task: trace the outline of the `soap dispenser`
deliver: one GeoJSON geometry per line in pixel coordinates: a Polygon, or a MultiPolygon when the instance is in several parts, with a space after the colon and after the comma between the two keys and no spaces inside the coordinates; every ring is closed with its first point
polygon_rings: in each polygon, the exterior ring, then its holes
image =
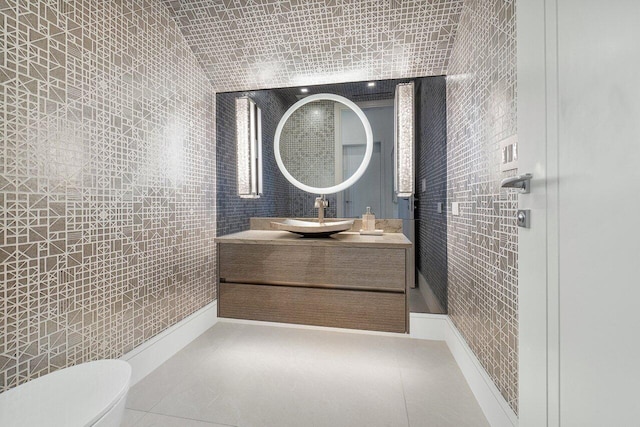
{"type": "Polygon", "coordinates": [[[366,211],[366,212],[362,217],[362,229],[365,231],[371,231],[375,230],[375,215],[371,212],[371,208],[367,206],[366,211]]]}

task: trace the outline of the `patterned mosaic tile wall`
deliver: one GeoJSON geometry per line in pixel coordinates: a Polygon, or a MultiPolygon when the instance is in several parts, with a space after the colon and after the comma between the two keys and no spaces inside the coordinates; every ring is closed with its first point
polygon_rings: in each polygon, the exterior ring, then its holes
{"type": "Polygon", "coordinates": [[[419,206],[416,212],[416,265],[445,311],[447,307],[447,286],[448,282],[447,249],[447,131],[446,112],[446,81],[444,76],[416,79],[416,106],[417,110],[416,121],[416,177],[419,206]],[[438,212],[438,203],[442,203],[442,212],[438,212]],[[423,192],[422,184],[424,180],[426,185],[423,192]]]}
{"type": "Polygon", "coordinates": [[[315,187],[329,187],[335,185],[335,150],[335,123],[334,102],[316,100],[297,109],[287,120],[281,132],[280,145],[280,154],[287,171],[298,181],[304,184],[315,187]]]}
{"type": "Polygon", "coordinates": [[[271,91],[220,93],[216,95],[217,173],[217,234],[222,235],[249,229],[249,217],[290,216],[289,199],[290,185],[279,170],[274,157],[273,142],[276,128],[287,107],[277,94],[271,91]],[[250,96],[262,110],[263,162],[263,196],[257,199],[243,199],[238,196],[237,185],[235,114],[235,98],[241,96],[250,96]]]}
{"type": "Polygon", "coordinates": [[[0,1],[0,128],[2,151],[0,166],[0,391],[54,370],[89,360],[118,357],[215,299],[213,239],[215,235],[215,167],[213,109],[210,84],[163,4],[155,0],[108,1],[98,0],[0,1]]]}
{"type": "Polygon", "coordinates": [[[453,216],[448,212],[448,274],[449,278],[448,301],[449,315],[510,405],[517,413],[518,363],[517,333],[518,329],[517,272],[517,228],[516,224],[517,196],[514,191],[501,190],[498,183],[508,174],[500,172],[500,141],[516,133],[516,55],[515,0],[467,0],[464,5],[447,77],[448,165],[447,201],[460,203],[461,216],[453,216]]]}
{"type": "Polygon", "coordinates": [[[398,78],[445,74],[463,0],[263,0],[259,1],[247,0],[162,0],[172,11],[185,37],[217,91],[229,91],[365,80],[398,78]]]}

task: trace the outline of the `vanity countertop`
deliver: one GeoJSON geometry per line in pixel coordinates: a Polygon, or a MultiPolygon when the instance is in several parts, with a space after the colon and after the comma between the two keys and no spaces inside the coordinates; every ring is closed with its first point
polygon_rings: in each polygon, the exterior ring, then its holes
{"type": "Polygon", "coordinates": [[[373,247],[406,248],[411,247],[411,243],[403,233],[385,233],[381,236],[361,235],[356,232],[341,232],[325,238],[313,238],[303,237],[287,231],[263,230],[248,230],[240,232],[217,237],[215,241],[220,243],[241,244],[265,244],[288,245],[336,246],[345,247],[373,247]]]}
{"type": "MultiPolygon", "coordinates": [[[[281,222],[290,219],[294,219],[304,221],[317,221],[317,217],[311,218],[295,218],[273,217],[250,217],[250,230],[275,230],[272,226],[272,222],[281,222]]],[[[385,232],[394,233],[402,233],[403,227],[403,219],[392,219],[376,218],[375,228],[384,230],[385,232]]],[[[354,221],[353,225],[350,230],[346,231],[358,232],[362,227],[362,220],[359,218],[326,218],[326,222],[350,220],[354,221]]]]}

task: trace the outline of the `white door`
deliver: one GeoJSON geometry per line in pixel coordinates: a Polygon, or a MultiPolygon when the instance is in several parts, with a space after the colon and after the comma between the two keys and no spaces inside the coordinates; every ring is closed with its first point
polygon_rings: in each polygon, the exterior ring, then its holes
{"type": "Polygon", "coordinates": [[[531,194],[520,196],[520,208],[532,207],[531,228],[519,233],[520,426],[639,426],[640,342],[638,331],[640,324],[640,233],[634,221],[640,211],[640,192],[636,187],[640,179],[640,65],[640,2],[631,0],[602,1],[598,0],[521,0],[518,4],[518,130],[520,145],[520,171],[534,173],[534,184],[531,194]]]}
{"type": "Polygon", "coordinates": [[[547,132],[548,120],[553,123],[555,102],[552,95],[547,95],[547,82],[551,85],[556,81],[546,73],[547,56],[553,58],[554,54],[547,44],[545,6],[545,1],[529,0],[519,0],[516,6],[517,20],[517,106],[518,118],[517,127],[519,160],[518,173],[533,173],[531,193],[519,195],[519,209],[530,209],[530,229],[518,228],[518,308],[519,338],[519,427],[543,427],[547,425],[551,399],[556,399],[557,392],[550,384],[550,377],[557,377],[557,356],[553,361],[558,348],[551,349],[549,343],[556,331],[550,331],[549,318],[557,304],[557,279],[547,273],[555,267],[549,265],[548,257],[554,249],[547,246],[549,237],[553,240],[557,207],[553,197],[557,190],[557,179],[549,179],[547,165],[558,161],[552,146],[556,141],[554,136],[548,137],[547,132]]]}

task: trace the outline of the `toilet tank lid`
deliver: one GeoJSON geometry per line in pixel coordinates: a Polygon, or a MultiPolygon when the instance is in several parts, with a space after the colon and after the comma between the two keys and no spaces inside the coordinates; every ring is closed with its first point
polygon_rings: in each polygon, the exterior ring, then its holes
{"type": "Polygon", "coordinates": [[[127,362],[116,360],[98,360],[59,370],[26,383],[0,394],[0,426],[9,427],[46,425],[47,426],[89,426],[93,424],[106,413],[127,393],[131,376],[131,367],[127,362]]]}

